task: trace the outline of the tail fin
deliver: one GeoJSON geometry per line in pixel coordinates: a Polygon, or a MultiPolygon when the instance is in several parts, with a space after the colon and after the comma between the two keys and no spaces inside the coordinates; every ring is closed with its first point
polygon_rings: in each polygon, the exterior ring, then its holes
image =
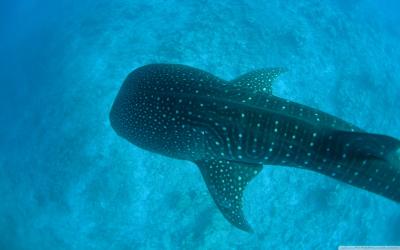
{"type": "Polygon", "coordinates": [[[347,160],[348,168],[344,170],[344,174],[337,177],[341,180],[355,186],[359,187],[386,197],[400,203],[400,141],[389,136],[365,133],[338,131],[333,131],[329,137],[333,141],[335,148],[342,148],[338,152],[342,151],[343,155],[348,155],[347,160]]]}

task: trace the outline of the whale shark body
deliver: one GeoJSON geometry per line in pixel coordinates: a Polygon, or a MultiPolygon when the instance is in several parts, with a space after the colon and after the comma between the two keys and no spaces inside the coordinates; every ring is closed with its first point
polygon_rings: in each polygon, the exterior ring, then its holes
{"type": "Polygon", "coordinates": [[[252,230],[242,211],[242,199],[245,186],[262,171],[263,165],[285,165],[317,172],[338,180],[400,202],[400,141],[388,136],[366,133],[359,128],[345,121],[316,109],[274,96],[272,92],[272,83],[286,69],[280,68],[269,68],[257,70],[243,75],[231,81],[226,81],[204,71],[187,66],[174,64],[154,64],[141,67],[131,72],[124,82],[115,100],[110,113],[111,125],[119,135],[141,148],[173,158],[192,161],[197,165],[217,206],[227,220],[240,229],[250,232],[252,230]]]}

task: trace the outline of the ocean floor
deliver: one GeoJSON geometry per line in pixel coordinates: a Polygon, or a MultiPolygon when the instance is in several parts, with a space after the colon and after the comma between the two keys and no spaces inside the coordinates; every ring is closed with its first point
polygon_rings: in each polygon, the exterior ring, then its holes
{"type": "Polygon", "coordinates": [[[247,234],[231,226],[223,217],[214,204],[198,169],[193,163],[171,159],[142,150],[117,136],[110,126],[108,115],[113,101],[126,75],[135,68],[145,64],[158,62],[186,64],[206,70],[227,79],[260,67],[283,66],[289,69],[274,85],[274,94],[323,110],[349,121],[370,132],[381,133],[400,138],[400,29],[395,25],[400,19],[391,9],[400,6],[392,1],[390,7],[371,0],[346,1],[320,0],[282,1],[276,0],[194,1],[170,0],[129,1],[125,0],[107,1],[43,1],[25,0],[20,3],[0,4],[0,55],[1,94],[0,98],[0,249],[336,249],[340,245],[400,245],[400,205],[386,199],[317,174],[285,167],[265,166],[262,172],[248,187],[245,194],[245,212],[256,233],[247,234]]]}

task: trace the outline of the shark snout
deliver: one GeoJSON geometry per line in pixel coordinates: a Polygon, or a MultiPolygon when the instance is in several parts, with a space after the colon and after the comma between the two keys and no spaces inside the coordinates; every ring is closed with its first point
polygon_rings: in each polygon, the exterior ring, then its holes
{"type": "Polygon", "coordinates": [[[118,113],[119,115],[118,111],[115,106],[115,101],[111,108],[109,115],[109,119],[111,127],[118,133],[117,125],[118,117],[118,113]]]}
{"type": "Polygon", "coordinates": [[[118,96],[112,105],[109,115],[109,119],[111,127],[113,128],[118,135],[122,136],[124,127],[123,125],[125,117],[127,117],[126,111],[124,111],[125,109],[124,110],[122,103],[121,98],[122,97],[118,96]]]}

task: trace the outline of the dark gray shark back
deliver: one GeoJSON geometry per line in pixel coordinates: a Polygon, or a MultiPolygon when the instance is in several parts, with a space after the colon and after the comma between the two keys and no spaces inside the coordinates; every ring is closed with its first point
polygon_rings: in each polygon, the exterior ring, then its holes
{"type": "MultiPolygon", "coordinates": [[[[203,137],[203,133],[209,133],[205,130],[193,131],[209,122],[204,116],[222,115],[216,113],[228,103],[236,109],[256,109],[261,112],[271,112],[291,117],[312,124],[316,123],[320,126],[352,131],[360,131],[358,128],[340,119],[318,110],[296,103],[285,100],[271,95],[271,81],[284,70],[277,68],[260,70],[246,74],[230,82],[221,79],[211,74],[201,70],[183,65],[171,64],[154,64],[141,67],[130,73],[124,82],[111,110],[110,117],[111,124],[118,134],[124,137],[133,143],[154,152],[155,143],[162,141],[164,146],[168,145],[169,151],[172,145],[168,142],[174,141],[175,145],[181,141],[176,139],[186,135],[192,138],[203,137]],[[181,127],[188,122],[187,118],[196,113],[201,113],[205,109],[203,116],[199,118],[202,114],[196,114],[190,121],[194,127],[181,127]],[[148,135],[149,128],[159,128],[158,132],[153,131],[148,135]],[[257,76],[264,77],[255,83],[257,76]],[[153,138],[150,142],[149,138],[153,138]]],[[[176,152],[172,152],[176,158],[176,152]]]]}
{"type": "Polygon", "coordinates": [[[386,136],[367,134],[360,129],[338,118],[313,108],[283,99],[272,95],[272,82],[285,70],[281,68],[270,68],[258,70],[245,74],[231,81],[225,81],[204,71],[183,65],[169,64],[153,64],[136,69],[126,79],[113,105],[110,115],[111,124],[118,134],[134,144],[144,149],[171,157],[195,162],[199,167],[214,200],[223,214],[232,224],[245,231],[252,231],[242,212],[242,198],[245,187],[262,169],[262,164],[275,165],[288,165],[315,171],[358,187],[380,194],[393,200],[400,201],[400,144],[398,140],[386,136]]]}

